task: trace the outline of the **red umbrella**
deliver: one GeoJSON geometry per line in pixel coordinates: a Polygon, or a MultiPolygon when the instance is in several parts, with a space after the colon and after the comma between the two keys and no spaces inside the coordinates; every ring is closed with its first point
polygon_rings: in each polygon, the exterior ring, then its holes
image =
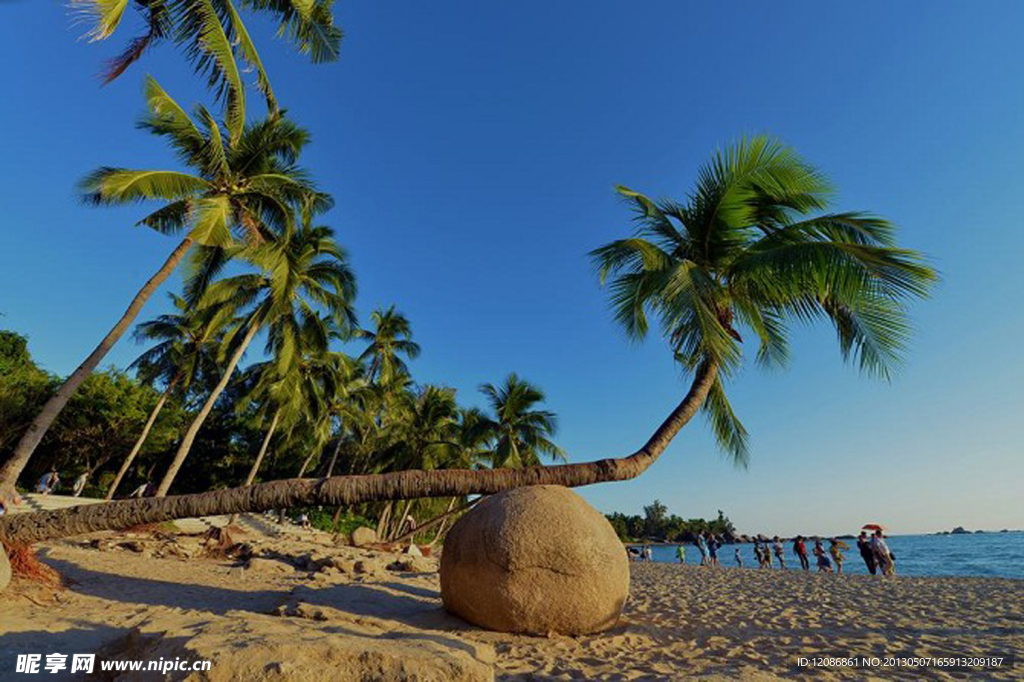
{"type": "Polygon", "coordinates": [[[862,530],[880,531],[884,531],[887,529],[883,525],[876,523],[869,523],[862,526],[862,530]]]}

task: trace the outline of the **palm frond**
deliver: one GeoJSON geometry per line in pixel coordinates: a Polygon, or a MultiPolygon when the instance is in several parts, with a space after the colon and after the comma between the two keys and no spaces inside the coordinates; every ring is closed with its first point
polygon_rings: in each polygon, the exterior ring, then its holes
{"type": "Polygon", "coordinates": [[[103,167],[85,177],[78,185],[85,201],[96,205],[129,203],[139,201],[160,199],[173,201],[190,198],[196,194],[210,189],[210,184],[200,177],[176,171],[134,170],[119,168],[103,167]]]}
{"type": "Polygon", "coordinates": [[[702,408],[711,425],[717,441],[722,450],[737,467],[747,468],[749,461],[748,432],[735,414],[727,398],[721,378],[717,378],[712,386],[702,408]]]}
{"type": "Polygon", "coordinates": [[[118,27],[130,0],[71,0],[70,5],[73,12],[91,22],[93,25],[86,35],[92,41],[104,40],[112,35],[118,27]]]}
{"type": "Polygon", "coordinates": [[[218,97],[225,99],[225,122],[232,142],[237,142],[245,125],[245,93],[232,45],[221,20],[211,0],[188,0],[187,11],[181,12],[178,30],[178,40],[186,44],[186,53],[193,63],[198,73],[207,77],[208,86],[212,88],[218,97]]]}

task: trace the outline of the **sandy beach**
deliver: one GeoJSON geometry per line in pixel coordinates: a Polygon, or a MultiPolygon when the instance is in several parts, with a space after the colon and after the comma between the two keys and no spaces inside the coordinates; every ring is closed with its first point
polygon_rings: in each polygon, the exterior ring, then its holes
{"type": "MultiPolygon", "coordinates": [[[[620,624],[605,634],[580,637],[527,637],[487,632],[469,626],[441,609],[436,559],[334,545],[326,533],[293,531],[274,538],[250,534],[240,538],[251,545],[257,558],[245,568],[230,560],[199,558],[199,536],[153,536],[149,534],[103,534],[42,545],[40,554],[67,579],[66,588],[55,591],[18,579],[0,599],[0,672],[9,680],[18,653],[94,653],[101,659],[213,658],[211,672],[187,679],[380,679],[617,680],[677,679],[686,677],[760,680],[812,676],[822,679],[967,679],[1020,679],[1020,670],[1010,666],[971,673],[937,668],[812,669],[798,665],[800,657],[885,657],[1009,656],[1024,649],[1024,582],[1011,580],[968,578],[897,578],[892,580],[774,571],[714,569],[666,564],[632,564],[631,593],[620,624]]],[[[122,673],[109,679],[161,679],[153,673],[122,673]]]]}

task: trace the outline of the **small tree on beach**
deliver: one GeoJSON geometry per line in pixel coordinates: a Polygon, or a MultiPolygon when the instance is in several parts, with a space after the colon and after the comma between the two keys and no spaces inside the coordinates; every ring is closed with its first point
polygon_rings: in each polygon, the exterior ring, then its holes
{"type": "Polygon", "coordinates": [[[741,141],[714,155],[698,176],[697,186],[685,202],[654,201],[633,190],[620,190],[636,211],[638,234],[598,248],[593,255],[602,282],[610,281],[614,315],[630,335],[642,338],[648,329],[648,315],[655,315],[674,358],[693,376],[689,391],[642,447],[626,457],[586,462],[521,468],[416,470],[323,479],[295,479],[270,482],[251,487],[151,500],[118,501],[103,507],[0,518],[0,537],[6,542],[29,542],[52,537],[186,517],[318,504],[349,505],[372,501],[488,494],[526,485],[551,484],[570,487],[635,478],[654,463],[675,436],[703,408],[720,443],[736,463],[747,461],[746,433],[728,404],[723,381],[740,365],[743,331],[758,338],[757,361],[769,365],[783,364],[787,356],[787,322],[827,321],[835,328],[843,355],[870,373],[887,377],[899,360],[909,332],[905,306],[907,299],[925,296],[937,276],[916,252],[896,247],[894,226],[880,218],[860,213],[816,213],[826,209],[831,188],[820,173],[779,142],[761,137],[741,141]]]}

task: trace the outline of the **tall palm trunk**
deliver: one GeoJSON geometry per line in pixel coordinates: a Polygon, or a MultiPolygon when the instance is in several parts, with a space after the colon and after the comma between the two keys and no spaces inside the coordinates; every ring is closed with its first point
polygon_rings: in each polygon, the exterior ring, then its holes
{"type": "Polygon", "coordinates": [[[304,460],[300,468],[297,478],[303,478],[313,459],[317,453],[315,448],[304,460]]]}
{"type": "Polygon", "coordinates": [[[165,497],[168,491],[189,452],[192,445],[200,429],[212,410],[216,401],[226,387],[238,363],[258,330],[259,325],[254,322],[250,322],[249,328],[242,342],[231,358],[220,380],[187,430],[172,462],[161,482],[156,493],[156,497],[165,497]]]}
{"type": "MultiPolygon", "coordinates": [[[[278,424],[280,413],[280,407],[275,412],[271,423],[263,440],[257,456],[244,483],[244,487],[250,486],[254,480],[267,450],[270,442],[278,424]]],[[[234,524],[237,518],[237,514],[232,514],[229,520],[229,526],[234,524]]]]}
{"type": "Polygon", "coordinates": [[[51,511],[0,516],[0,541],[8,545],[24,544],[85,533],[200,516],[255,512],[298,506],[323,505],[327,506],[352,505],[373,501],[491,494],[523,486],[546,484],[572,487],[631,479],[642,473],[658,458],[678,432],[698,411],[717,377],[717,367],[705,365],[700,368],[687,395],[641,448],[628,457],[580,463],[510,469],[474,470],[415,470],[369,475],[341,476],[328,479],[295,479],[274,481],[247,487],[160,498],[132,499],[51,511]]]}
{"type": "Polygon", "coordinates": [[[246,479],[244,486],[249,487],[254,480],[267,450],[272,437],[278,424],[280,416],[280,407],[274,414],[272,421],[264,438],[256,459],[253,464],[246,479]]]}
{"type": "Polygon", "coordinates": [[[340,451],[342,443],[342,439],[339,433],[338,441],[333,452],[327,471],[325,475],[328,478],[332,476],[340,451]]]}
{"type": "Polygon", "coordinates": [[[163,393],[151,412],[147,421],[139,437],[117,473],[105,497],[108,501],[112,499],[119,485],[148,437],[151,429],[165,404],[180,378],[180,373],[171,382],[163,393]]]}
{"type": "Polygon", "coordinates": [[[124,314],[81,365],[72,373],[45,404],[17,445],[13,454],[0,468],[0,503],[18,498],[14,486],[31,456],[53,422],[80,385],[92,372],[129,327],[150,297],[172,273],[193,244],[193,237],[186,237],[173,251],[157,272],[146,282],[133,299],[124,314]]]}

